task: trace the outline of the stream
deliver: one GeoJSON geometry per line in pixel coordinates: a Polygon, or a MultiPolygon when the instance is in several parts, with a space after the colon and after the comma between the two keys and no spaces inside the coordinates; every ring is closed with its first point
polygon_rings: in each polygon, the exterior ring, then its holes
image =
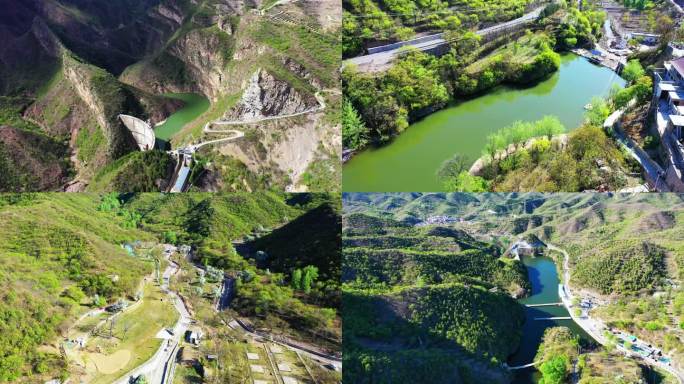
{"type": "Polygon", "coordinates": [[[477,98],[455,103],[414,123],[390,143],[382,147],[368,149],[356,155],[344,166],[343,187],[344,191],[368,192],[442,191],[443,187],[436,174],[442,163],[456,154],[464,154],[471,163],[481,156],[488,135],[518,120],[527,121],[537,120],[546,115],[556,115],[569,131],[581,124],[585,112],[584,107],[595,96],[606,95],[613,84],[624,86],[625,82],[616,74],[607,68],[594,65],[583,58],[573,54],[563,54],[560,69],[547,79],[527,88],[501,86],[477,98]]]}

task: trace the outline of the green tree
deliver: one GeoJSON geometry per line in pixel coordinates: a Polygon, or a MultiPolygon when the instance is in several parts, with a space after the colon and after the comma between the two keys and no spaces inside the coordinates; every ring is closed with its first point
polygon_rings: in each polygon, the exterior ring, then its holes
{"type": "Polygon", "coordinates": [[[295,269],[292,271],[291,278],[291,286],[296,290],[301,290],[302,286],[301,287],[302,275],[302,270],[300,269],[295,269]]]}
{"type": "Polygon", "coordinates": [[[445,189],[450,192],[467,192],[474,193],[487,192],[489,187],[487,181],[481,177],[472,175],[467,171],[462,171],[457,177],[446,180],[444,184],[445,189]]]}
{"type": "Polygon", "coordinates": [[[645,75],[645,71],[637,58],[632,60],[628,61],[623,70],[621,76],[630,83],[634,82],[641,77],[645,75]]]}
{"type": "Polygon", "coordinates": [[[74,302],[79,303],[85,298],[85,295],[82,290],[78,287],[74,285],[72,285],[65,290],[64,295],[65,296],[71,298],[74,302]]]}
{"type": "Polygon", "coordinates": [[[437,172],[438,178],[443,181],[458,177],[459,174],[467,169],[470,163],[465,155],[461,154],[456,154],[451,158],[447,160],[442,164],[437,172]]]}
{"type": "Polygon", "coordinates": [[[367,144],[368,138],[368,131],[357,111],[349,101],[345,99],[343,103],[342,114],[342,124],[343,146],[355,150],[363,147],[367,144]]]}
{"type": "Polygon", "coordinates": [[[164,242],[172,244],[176,244],[177,242],[177,236],[175,232],[173,231],[167,231],[165,232],[164,233],[164,242]]]}
{"type": "Polygon", "coordinates": [[[594,126],[602,127],[606,119],[610,114],[610,108],[605,100],[599,97],[594,97],[591,101],[590,106],[588,110],[585,115],[588,123],[594,126]]]}
{"type": "Polygon", "coordinates": [[[301,280],[301,289],[308,294],[311,290],[312,285],[318,277],[318,268],[314,266],[308,265],[303,270],[303,274],[301,280]]]}
{"type": "Polygon", "coordinates": [[[567,374],[567,368],[568,360],[567,356],[563,355],[559,355],[552,358],[545,362],[540,366],[540,370],[542,374],[542,379],[540,379],[539,384],[562,384],[567,374]]]}

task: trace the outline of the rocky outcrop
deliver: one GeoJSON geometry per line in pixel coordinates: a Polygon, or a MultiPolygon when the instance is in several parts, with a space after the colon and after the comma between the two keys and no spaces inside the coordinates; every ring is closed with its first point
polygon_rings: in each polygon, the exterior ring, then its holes
{"type": "Polygon", "coordinates": [[[250,79],[245,88],[240,102],[227,114],[227,119],[248,121],[273,116],[285,116],[316,109],[319,105],[315,97],[312,95],[305,94],[297,90],[288,83],[277,79],[266,71],[259,69],[253,75],[250,79]]]}

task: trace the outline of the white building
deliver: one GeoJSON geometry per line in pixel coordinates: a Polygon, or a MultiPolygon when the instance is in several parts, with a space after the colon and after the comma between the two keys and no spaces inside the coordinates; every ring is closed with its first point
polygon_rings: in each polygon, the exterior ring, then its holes
{"type": "Polygon", "coordinates": [[[682,135],[682,128],[684,125],[684,58],[680,58],[672,61],[664,63],[665,68],[655,71],[654,101],[658,107],[658,111],[660,115],[659,127],[658,127],[660,135],[664,136],[672,132],[678,142],[684,138],[682,135]]]}

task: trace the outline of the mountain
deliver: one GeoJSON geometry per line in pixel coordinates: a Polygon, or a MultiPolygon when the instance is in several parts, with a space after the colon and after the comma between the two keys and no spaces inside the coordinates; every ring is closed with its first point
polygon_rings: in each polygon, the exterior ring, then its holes
{"type": "MultiPolygon", "coordinates": [[[[173,329],[178,315],[171,292],[178,294],[191,314],[194,326],[202,329],[206,337],[200,347],[239,352],[220,354],[221,364],[247,364],[244,348],[245,330],[226,326],[235,319],[287,339],[303,348],[338,356],[341,339],[338,281],[322,274],[309,289],[294,289],[289,274],[260,268],[250,259],[237,254],[232,244],[246,236],[264,236],[269,228],[285,228],[295,239],[304,230],[311,245],[329,244],[340,232],[334,225],[310,231],[293,221],[308,222],[309,218],[334,216],[337,210],[327,211],[335,198],[322,195],[292,195],[256,192],[235,194],[195,193],[171,194],[149,193],[110,194],[68,193],[6,194],[0,196],[0,287],[0,330],[6,337],[0,338],[0,382],[37,383],[54,379],[90,382],[114,382],[153,356],[167,342],[158,336],[166,329],[173,329]],[[216,310],[224,282],[234,284],[232,293],[220,312],[216,310]],[[175,246],[192,249],[191,253],[173,252],[175,246]],[[309,200],[308,204],[292,204],[298,198],[309,200]],[[118,314],[117,304],[128,309],[118,314]]],[[[339,373],[329,372],[322,365],[288,351],[285,356],[297,372],[311,371],[322,384],[339,382],[339,373]]],[[[222,381],[243,381],[250,377],[249,371],[211,372],[206,360],[198,358],[205,382],[222,381]]],[[[186,375],[179,366],[177,379],[185,383],[186,375]]],[[[340,250],[322,248],[332,256],[340,250]]],[[[292,258],[287,262],[298,265],[299,260],[292,258]]],[[[176,333],[176,341],[182,342],[181,334],[176,333]]]]}
{"type": "MultiPolygon", "coordinates": [[[[339,14],[320,15],[329,2],[274,3],[232,0],[159,0],[100,2],[77,0],[3,0],[1,5],[9,11],[0,16],[0,37],[5,42],[0,49],[0,137],[2,164],[17,175],[3,190],[101,190],[116,189],[101,182],[123,177],[128,171],[119,169],[129,163],[137,147],[127,128],[118,118],[119,114],[134,115],[155,125],[165,121],[185,104],[176,98],[164,97],[169,93],[195,93],[210,100],[209,110],[182,123],[168,141],[175,147],[225,136],[202,132],[205,125],[217,119],[236,120],[270,118],[257,126],[250,124],[234,126],[246,133],[245,139],[229,144],[204,147],[198,156],[207,169],[192,180],[202,190],[250,190],[278,186],[295,190],[318,189],[326,179],[339,177],[340,168],[336,161],[339,151],[339,132],[334,116],[339,102],[339,43],[336,36],[339,25],[339,14]],[[28,165],[23,163],[28,148],[49,154],[28,165]]],[[[170,168],[145,163],[143,172],[162,174],[166,185],[171,180],[170,168]]],[[[163,190],[143,179],[139,184],[125,185],[135,191],[163,190]]]]}
{"type": "Polygon", "coordinates": [[[253,249],[263,251],[269,256],[266,263],[269,268],[275,271],[290,272],[296,268],[301,268],[312,265],[317,267],[321,278],[338,281],[340,276],[341,228],[341,216],[337,207],[340,202],[334,201],[337,195],[332,195],[329,202],[324,202],[281,227],[275,229],[270,233],[260,237],[250,244],[253,249]]]}

